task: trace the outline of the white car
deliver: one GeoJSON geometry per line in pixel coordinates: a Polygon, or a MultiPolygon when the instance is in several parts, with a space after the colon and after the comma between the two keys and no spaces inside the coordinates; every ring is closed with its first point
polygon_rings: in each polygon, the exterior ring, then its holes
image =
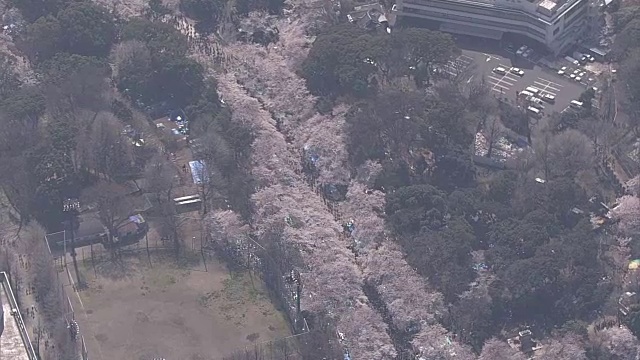
{"type": "Polygon", "coordinates": [[[555,96],[550,94],[544,94],[543,96],[542,94],[542,99],[550,103],[556,102],[555,101],[555,96]]]}
{"type": "Polygon", "coordinates": [[[582,81],[582,78],[580,76],[576,76],[578,77],[575,77],[575,81],[580,82],[582,81]]]}
{"type": "Polygon", "coordinates": [[[558,70],[557,74],[562,76],[566,74],[567,68],[568,67],[564,66],[559,70],[558,70]]]}
{"type": "Polygon", "coordinates": [[[516,55],[521,55],[526,51],[528,50],[528,47],[525,45],[521,46],[516,52],[516,55]]]}
{"type": "Polygon", "coordinates": [[[572,79],[575,79],[576,77],[576,75],[572,73],[573,74],[571,74],[568,76],[572,79]]]}
{"type": "Polygon", "coordinates": [[[347,18],[350,23],[353,23],[354,21],[354,20],[351,14],[347,14],[347,18]]]}
{"type": "Polygon", "coordinates": [[[501,75],[505,75],[507,72],[505,68],[501,67],[497,67],[492,70],[492,71],[497,74],[501,75]]]}
{"type": "Polygon", "coordinates": [[[515,67],[510,69],[510,72],[519,76],[523,76],[524,75],[524,71],[519,68],[515,67]]]}
{"type": "Polygon", "coordinates": [[[576,69],[573,71],[573,75],[574,73],[577,77],[580,72],[580,69],[576,69]]]}
{"type": "Polygon", "coordinates": [[[586,74],[586,72],[580,72],[578,76],[580,77],[584,77],[586,74]]]}

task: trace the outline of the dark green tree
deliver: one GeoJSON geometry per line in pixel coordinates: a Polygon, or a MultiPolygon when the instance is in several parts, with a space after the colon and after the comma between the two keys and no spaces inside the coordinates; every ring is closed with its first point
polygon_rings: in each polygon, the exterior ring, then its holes
{"type": "Polygon", "coordinates": [[[180,0],[180,10],[186,14],[189,17],[196,20],[198,29],[207,32],[213,32],[216,28],[221,17],[223,16],[226,4],[223,0],[180,0]]]}
{"type": "Polygon", "coordinates": [[[408,235],[401,238],[402,245],[407,253],[407,260],[411,266],[416,268],[419,273],[427,278],[443,293],[446,301],[451,302],[455,301],[458,295],[465,291],[474,277],[474,272],[472,265],[471,251],[475,238],[470,227],[464,219],[454,218],[448,224],[446,228],[439,232],[424,231],[420,234],[412,236],[408,235]]]}
{"type": "Polygon", "coordinates": [[[44,16],[50,15],[54,15],[64,6],[66,1],[58,0],[10,0],[9,4],[19,9],[23,17],[29,22],[33,22],[44,16]]]}
{"type": "Polygon", "coordinates": [[[161,22],[153,22],[147,19],[140,17],[136,17],[129,20],[123,27],[120,35],[122,41],[133,40],[137,40],[146,44],[153,55],[158,57],[157,61],[164,61],[173,57],[184,56],[188,50],[188,45],[185,37],[177,30],[169,24],[161,22]]]}
{"type": "Polygon", "coordinates": [[[385,209],[389,222],[398,234],[415,234],[424,230],[441,228],[444,224],[444,218],[447,213],[446,203],[445,199],[446,195],[435,187],[426,185],[414,185],[401,188],[387,195],[385,209]]]}
{"type": "Polygon", "coordinates": [[[18,41],[18,45],[33,62],[41,62],[52,57],[58,52],[62,50],[62,41],[63,31],[60,23],[58,19],[52,16],[44,16],[39,18],[33,23],[27,26],[24,32],[20,37],[18,41]]]}
{"type": "Polygon", "coordinates": [[[162,0],[149,0],[146,8],[145,9],[145,16],[152,20],[157,20],[171,13],[170,9],[163,4],[162,0]]]}
{"type": "Polygon", "coordinates": [[[302,66],[302,73],[311,92],[318,95],[324,95],[344,93],[358,95],[364,95],[371,92],[370,83],[370,77],[376,70],[373,59],[369,59],[361,53],[366,50],[366,44],[372,35],[368,34],[362,29],[348,24],[328,28],[318,36],[302,66]]]}
{"type": "Polygon", "coordinates": [[[0,54],[0,99],[5,98],[18,89],[21,83],[17,75],[14,70],[15,60],[8,56],[4,54],[0,54]]]}
{"type": "Polygon", "coordinates": [[[62,38],[65,48],[68,52],[88,56],[104,57],[109,53],[111,46],[116,38],[116,28],[112,16],[104,7],[88,2],[71,3],[66,9],[58,13],[58,18],[62,31],[62,38]]]}

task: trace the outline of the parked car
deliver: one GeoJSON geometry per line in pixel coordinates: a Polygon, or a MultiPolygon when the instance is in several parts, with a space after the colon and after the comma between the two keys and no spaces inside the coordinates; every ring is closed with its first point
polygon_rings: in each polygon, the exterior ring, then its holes
{"type": "Polygon", "coordinates": [[[516,55],[522,55],[526,50],[527,52],[528,48],[526,45],[522,45],[516,52],[516,55]]]}
{"type": "Polygon", "coordinates": [[[539,109],[544,109],[544,105],[543,101],[539,98],[535,97],[530,97],[527,99],[530,103],[530,105],[539,109]]]}
{"type": "Polygon", "coordinates": [[[524,75],[524,71],[519,68],[515,67],[513,68],[511,68],[510,72],[519,76],[523,76],[524,75]]]}
{"type": "Polygon", "coordinates": [[[547,93],[548,94],[543,94],[542,97],[543,100],[550,103],[554,103],[555,101],[555,96],[547,93]]]}
{"type": "Polygon", "coordinates": [[[565,75],[568,68],[566,66],[562,66],[560,70],[558,70],[557,74],[563,76],[561,75],[565,75]]]}
{"type": "Polygon", "coordinates": [[[505,75],[507,72],[505,68],[501,67],[497,67],[492,70],[492,71],[497,74],[501,75],[505,75]]]}
{"type": "Polygon", "coordinates": [[[575,108],[579,108],[583,107],[583,102],[581,102],[577,100],[571,100],[570,105],[570,107],[575,108]]]}
{"type": "Polygon", "coordinates": [[[533,53],[533,49],[529,49],[525,51],[522,56],[525,58],[526,58],[530,57],[533,53]]]}
{"type": "Polygon", "coordinates": [[[580,82],[582,81],[582,78],[580,76],[576,76],[578,77],[575,77],[575,81],[580,82]]]}

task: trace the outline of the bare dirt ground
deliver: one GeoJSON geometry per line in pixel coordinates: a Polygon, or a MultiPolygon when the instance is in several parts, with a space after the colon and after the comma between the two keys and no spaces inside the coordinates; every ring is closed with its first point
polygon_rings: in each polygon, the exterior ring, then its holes
{"type": "Polygon", "coordinates": [[[98,266],[97,277],[91,267],[82,270],[89,280],[89,288],[80,292],[86,316],[76,316],[84,335],[88,342],[99,345],[95,358],[109,359],[150,360],[156,357],[185,360],[198,360],[219,359],[224,355],[249,345],[290,335],[287,324],[281,313],[274,309],[261,282],[256,279],[252,280],[249,274],[232,274],[222,265],[215,260],[207,261],[207,272],[200,260],[178,267],[172,259],[152,255],[151,267],[145,255],[135,258],[125,259],[123,267],[116,271],[98,266]]]}

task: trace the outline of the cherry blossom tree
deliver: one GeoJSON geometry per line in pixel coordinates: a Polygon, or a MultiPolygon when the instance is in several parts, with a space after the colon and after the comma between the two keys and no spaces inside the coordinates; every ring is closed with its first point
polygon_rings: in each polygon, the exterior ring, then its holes
{"type": "Polygon", "coordinates": [[[386,332],[386,325],[381,318],[368,304],[362,291],[363,279],[355,259],[340,236],[341,227],[334,220],[321,200],[304,182],[299,174],[299,159],[294,151],[288,147],[283,135],[276,130],[276,125],[270,115],[255,98],[251,98],[238,83],[234,75],[226,74],[219,81],[221,91],[231,108],[244,113],[235,120],[252,119],[256,135],[252,153],[252,173],[258,184],[258,189],[252,197],[254,212],[252,223],[253,233],[260,237],[272,228],[285,225],[281,234],[283,244],[298,251],[302,260],[301,276],[304,287],[304,295],[300,302],[301,309],[313,312],[327,311],[336,318],[338,327],[344,334],[350,352],[360,358],[380,359],[392,357],[396,354],[391,340],[386,332]],[[355,327],[355,319],[363,319],[355,327]]]}
{"type": "Polygon", "coordinates": [[[611,358],[636,360],[640,359],[640,342],[626,326],[616,326],[597,331],[593,331],[589,333],[589,340],[591,347],[600,351],[608,354],[611,358]]]}
{"type": "Polygon", "coordinates": [[[496,339],[494,338],[487,341],[483,346],[482,351],[478,360],[526,360],[527,358],[522,352],[517,349],[511,348],[508,343],[504,340],[496,339]]]}
{"type": "MultiPolygon", "coordinates": [[[[305,286],[300,308],[313,312],[328,311],[336,320],[338,330],[344,333],[345,341],[353,358],[385,359],[394,357],[395,351],[387,332],[388,326],[369,304],[361,289],[365,282],[376,284],[376,289],[392,316],[391,324],[402,331],[415,324],[418,331],[413,345],[427,349],[424,353],[473,358],[469,349],[453,342],[445,329],[436,322],[444,308],[442,296],[431,288],[404,260],[404,253],[385,233],[384,219],[380,216],[384,207],[384,194],[370,192],[366,185],[351,181],[347,172],[347,154],[343,137],[345,106],[337,105],[331,114],[318,115],[313,108],[316,99],[306,89],[305,81],[296,75],[296,67],[305,57],[310,39],[305,37],[306,32],[317,17],[313,5],[315,1],[293,3],[294,13],[289,19],[277,20],[280,40],[266,48],[257,45],[232,43],[224,48],[229,57],[225,74],[218,76],[220,92],[233,111],[234,121],[252,122],[257,136],[252,149],[252,174],[256,180],[257,188],[252,200],[254,211],[252,222],[253,233],[258,236],[286,222],[282,234],[283,243],[298,250],[305,267],[299,270],[305,286]],[[339,208],[345,222],[351,217],[355,220],[356,230],[346,242],[340,224],[335,221],[319,197],[315,195],[302,179],[300,153],[307,145],[317,149],[319,181],[327,183],[349,183],[347,201],[339,208]]],[[[368,163],[359,170],[357,179],[370,184],[380,168],[376,163],[368,163]]]]}
{"type": "Polygon", "coordinates": [[[551,339],[549,343],[544,343],[542,349],[538,350],[535,355],[536,359],[545,360],[585,360],[587,359],[584,347],[580,340],[575,336],[568,335],[557,339],[551,339]]]}
{"type": "Polygon", "coordinates": [[[622,234],[624,236],[636,235],[640,229],[640,200],[638,197],[630,195],[626,195],[618,199],[618,206],[612,209],[611,215],[615,220],[619,221],[618,225],[618,229],[622,234]]]}

